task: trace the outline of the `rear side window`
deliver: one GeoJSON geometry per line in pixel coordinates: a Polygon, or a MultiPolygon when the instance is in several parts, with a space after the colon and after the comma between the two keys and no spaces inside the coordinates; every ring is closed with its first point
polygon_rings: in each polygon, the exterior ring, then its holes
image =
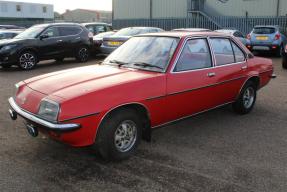
{"type": "Polygon", "coordinates": [[[241,62],[245,61],[245,55],[243,51],[233,42],[231,42],[235,57],[236,62],[241,62]]]}
{"type": "Polygon", "coordinates": [[[214,53],[217,66],[225,65],[228,64],[235,63],[235,60],[232,47],[229,39],[223,38],[215,38],[211,39],[211,42],[214,53]]]}
{"type": "Polygon", "coordinates": [[[177,63],[175,70],[175,72],[178,72],[191,70],[202,69],[212,67],[212,64],[210,50],[206,39],[191,39],[193,40],[188,40],[185,46],[177,63]]]}
{"type": "Polygon", "coordinates": [[[64,36],[75,35],[79,34],[82,30],[80,27],[59,27],[60,35],[60,36],[64,36]]]}
{"type": "Polygon", "coordinates": [[[254,28],[253,33],[256,34],[274,34],[276,30],[275,28],[271,27],[262,27],[258,28],[254,28]]]}

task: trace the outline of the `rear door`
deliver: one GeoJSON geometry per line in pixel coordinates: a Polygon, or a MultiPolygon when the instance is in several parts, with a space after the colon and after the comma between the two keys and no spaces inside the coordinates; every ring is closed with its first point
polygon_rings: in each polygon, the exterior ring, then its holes
{"type": "Polygon", "coordinates": [[[236,98],[246,78],[245,74],[248,67],[245,53],[236,42],[231,39],[227,38],[221,38],[215,37],[217,38],[210,38],[210,42],[214,56],[215,66],[214,71],[215,75],[214,80],[216,81],[216,85],[213,90],[214,94],[213,95],[213,99],[216,106],[235,101],[236,98]]]}
{"type": "Polygon", "coordinates": [[[63,46],[63,50],[64,56],[73,56],[73,55],[81,45],[82,40],[81,39],[80,34],[83,30],[81,27],[77,26],[61,26],[60,28],[59,26],[59,31],[61,39],[63,46]]]}
{"type": "Polygon", "coordinates": [[[167,120],[170,121],[191,115],[192,114],[208,109],[216,105],[213,99],[214,95],[213,91],[216,81],[210,49],[206,38],[194,38],[187,40],[175,65],[169,74],[167,74],[167,96],[166,98],[168,111],[166,115],[167,115],[167,120]]]}

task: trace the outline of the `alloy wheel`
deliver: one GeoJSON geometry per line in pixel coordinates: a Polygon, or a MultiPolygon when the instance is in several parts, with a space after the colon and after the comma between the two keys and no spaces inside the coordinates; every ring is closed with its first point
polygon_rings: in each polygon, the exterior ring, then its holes
{"type": "Polygon", "coordinates": [[[248,109],[251,107],[252,107],[253,104],[255,99],[255,91],[252,87],[248,87],[245,91],[243,97],[243,103],[245,108],[248,109]]]}
{"type": "Polygon", "coordinates": [[[130,150],[135,144],[137,139],[137,128],[136,123],[130,120],[125,120],[127,121],[123,121],[117,128],[114,135],[114,143],[117,150],[121,152],[126,152],[130,150]]]}
{"type": "Polygon", "coordinates": [[[87,48],[82,48],[78,51],[80,52],[78,53],[80,61],[83,61],[81,62],[87,61],[89,56],[89,52],[87,48]]]}
{"type": "Polygon", "coordinates": [[[34,55],[30,53],[25,53],[21,55],[19,59],[19,64],[21,68],[26,69],[32,69],[36,64],[36,59],[34,55]]]}

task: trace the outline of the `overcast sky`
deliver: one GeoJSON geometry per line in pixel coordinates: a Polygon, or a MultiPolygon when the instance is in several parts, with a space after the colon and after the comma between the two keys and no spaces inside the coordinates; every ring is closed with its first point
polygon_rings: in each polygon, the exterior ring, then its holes
{"type": "Polygon", "coordinates": [[[79,8],[85,9],[100,10],[112,10],[112,0],[6,0],[9,1],[24,2],[43,3],[50,4],[54,4],[54,10],[61,13],[65,12],[66,9],[70,9],[71,10],[79,8]]]}

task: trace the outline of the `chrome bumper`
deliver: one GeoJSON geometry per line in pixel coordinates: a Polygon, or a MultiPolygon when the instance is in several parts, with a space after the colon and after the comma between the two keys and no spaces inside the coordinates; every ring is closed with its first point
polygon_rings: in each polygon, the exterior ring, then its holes
{"type": "Polygon", "coordinates": [[[18,115],[22,117],[27,120],[31,121],[31,122],[44,127],[52,131],[61,131],[59,132],[68,131],[72,131],[80,128],[82,126],[79,124],[64,124],[52,123],[48,121],[42,119],[33,114],[30,113],[20,108],[16,103],[14,99],[12,97],[8,100],[11,107],[11,109],[9,109],[9,113],[12,120],[16,120],[18,115]]]}

